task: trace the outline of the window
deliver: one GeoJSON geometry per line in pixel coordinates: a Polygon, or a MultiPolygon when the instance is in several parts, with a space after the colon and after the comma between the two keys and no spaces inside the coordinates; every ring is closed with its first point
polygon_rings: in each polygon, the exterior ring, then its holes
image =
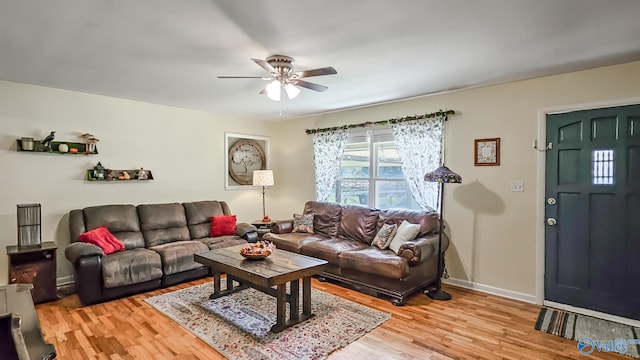
{"type": "Polygon", "coordinates": [[[595,185],[610,185],[614,184],[614,150],[610,149],[601,149],[599,150],[593,150],[592,155],[592,183],[595,185]]]}
{"type": "Polygon", "coordinates": [[[392,133],[390,128],[353,132],[349,136],[342,160],[340,173],[334,189],[334,195],[328,200],[344,204],[358,204],[385,209],[390,208],[397,208],[420,209],[419,205],[414,201],[402,171],[400,158],[396,149],[392,133]]]}

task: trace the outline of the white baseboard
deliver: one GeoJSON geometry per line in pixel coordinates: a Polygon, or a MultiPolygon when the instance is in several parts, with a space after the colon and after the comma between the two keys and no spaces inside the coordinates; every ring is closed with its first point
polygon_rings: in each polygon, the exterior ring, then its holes
{"type": "Polygon", "coordinates": [[[443,280],[443,283],[486,293],[507,298],[518,300],[529,303],[536,304],[536,296],[534,295],[507,290],[487,285],[480,284],[471,282],[466,280],[462,280],[458,279],[449,278],[443,280]]]}

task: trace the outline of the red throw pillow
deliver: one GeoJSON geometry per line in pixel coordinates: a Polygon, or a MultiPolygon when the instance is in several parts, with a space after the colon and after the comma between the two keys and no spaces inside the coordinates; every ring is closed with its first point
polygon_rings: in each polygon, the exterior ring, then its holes
{"type": "Polygon", "coordinates": [[[79,241],[85,242],[93,244],[101,248],[106,255],[116,252],[125,250],[124,243],[116,238],[105,226],[99,226],[99,227],[86,232],[79,235],[79,241]]]}
{"type": "Polygon", "coordinates": [[[236,215],[230,215],[228,216],[213,216],[211,219],[211,225],[210,236],[213,237],[227,235],[236,235],[236,215]]]}

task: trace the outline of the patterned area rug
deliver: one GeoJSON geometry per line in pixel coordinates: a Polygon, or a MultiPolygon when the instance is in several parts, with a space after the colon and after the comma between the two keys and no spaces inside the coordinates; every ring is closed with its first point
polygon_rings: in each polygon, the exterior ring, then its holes
{"type": "MultiPolygon", "coordinates": [[[[207,283],[145,299],[145,301],[200,338],[228,358],[253,360],[258,359],[324,359],[332,352],[349,344],[389,319],[391,315],[312,288],[312,311],[316,316],[276,334],[268,332],[272,325],[276,323],[276,299],[254,289],[247,289],[213,300],[207,299],[213,291],[213,283],[207,283]]],[[[222,289],[226,285],[222,279],[222,289]]]]}
{"type": "Polygon", "coordinates": [[[640,358],[640,341],[638,337],[640,334],[640,328],[635,327],[589,316],[569,312],[547,308],[542,308],[535,325],[535,329],[572,340],[577,341],[577,350],[584,354],[590,354],[596,352],[615,352],[635,358],[640,358]]]}

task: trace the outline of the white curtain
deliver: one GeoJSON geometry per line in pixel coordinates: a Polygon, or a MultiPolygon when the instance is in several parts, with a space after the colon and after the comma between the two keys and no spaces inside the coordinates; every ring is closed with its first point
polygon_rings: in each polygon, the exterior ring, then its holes
{"type": "Polygon", "coordinates": [[[444,117],[437,117],[421,120],[404,121],[392,124],[392,128],[396,146],[402,165],[402,169],[409,186],[412,195],[417,204],[424,209],[439,209],[438,184],[424,181],[424,174],[434,170],[443,164],[444,117]]]}
{"type": "Polygon", "coordinates": [[[339,175],[340,171],[340,163],[345,149],[349,131],[345,128],[335,129],[337,130],[318,132],[313,135],[314,164],[316,184],[316,199],[319,201],[327,201],[332,194],[332,190],[339,175]]]}

